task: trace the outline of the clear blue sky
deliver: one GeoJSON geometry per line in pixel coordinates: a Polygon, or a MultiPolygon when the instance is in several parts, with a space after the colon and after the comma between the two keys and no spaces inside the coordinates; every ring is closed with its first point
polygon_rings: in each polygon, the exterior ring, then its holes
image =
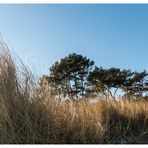
{"type": "Polygon", "coordinates": [[[61,5],[55,5],[51,4],[47,5],[4,5],[0,4],[0,30],[5,37],[15,53],[22,58],[24,62],[36,71],[40,75],[49,73],[49,67],[56,61],[72,52],[79,53],[95,61],[95,64],[106,68],[111,67],[117,67],[141,71],[145,69],[148,70],[148,5],[99,5],[61,5]]]}

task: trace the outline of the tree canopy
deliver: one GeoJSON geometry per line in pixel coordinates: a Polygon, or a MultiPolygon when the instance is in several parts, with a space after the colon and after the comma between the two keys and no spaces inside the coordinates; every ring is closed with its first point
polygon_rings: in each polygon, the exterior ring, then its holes
{"type": "Polygon", "coordinates": [[[93,88],[99,91],[103,91],[105,94],[106,90],[114,100],[115,98],[115,97],[117,90],[122,87],[124,83],[127,79],[127,78],[131,73],[131,71],[129,70],[120,70],[119,68],[115,68],[113,67],[108,69],[104,69],[101,67],[99,67],[101,68],[95,67],[94,71],[91,72],[88,78],[88,81],[95,87],[93,88]],[[112,90],[114,87],[114,91],[112,90]]]}
{"type": "Polygon", "coordinates": [[[141,97],[141,98],[145,97],[144,95],[148,90],[148,85],[147,76],[148,74],[145,69],[143,72],[138,72],[136,71],[134,72],[128,69],[124,69],[122,70],[119,68],[112,67],[107,69],[100,67],[94,66],[94,61],[91,60],[85,56],[83,56],[80,54],[72,53],[67,56],[66,56],[59,61],[56,61],[50,68],[50,75],[48,76],[44,76],[44,80],[46,78],[47,83],[50,84],[50,87],[54,88],[55,91],[57,95],[61,96],[66,97],[77,99],[84,97],[89,94],[94,93],[102,93],[102,91],[105,96],[111,96],[111,98],[115,100],[117,91],[119,90],[121,91],[125,94],[123,96],[136,98],[141,97]]]}
{"type": "Polygon", "coordinates": [[[84,96],[87,92],[88,83],[87,82],[87,78],[89,74],[89,73],[92,69],[94,64],[94,62],[87,58],[79,54],[73,53],[71,54],[70,54],[64,58],[61,59],[59,63],[58,60],[50,69],[50,74],[49,78],[51,83],[54,84],[54,87],[57,87],[58,90],[65,95],[69,95],[68,96],[77,98],[81,96],[84,96]]]}

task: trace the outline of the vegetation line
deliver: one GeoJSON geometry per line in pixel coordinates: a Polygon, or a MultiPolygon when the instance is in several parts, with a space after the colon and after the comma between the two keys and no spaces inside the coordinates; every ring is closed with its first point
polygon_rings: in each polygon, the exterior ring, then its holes
{"type": "Polygon", "coordinates": [[[146,83],[145,79],[147,75],[145,71],[141,73],[134,72],[134,73],[129,70],[122,70],[114,68],[106,69],[94,67],[94,62],[80,55],[72,54],[53,65],[50,76],[44,76],[41,80],[40,85],[35,83],[35,79],[32,74],[24,64],[20,63],[18,68],[10,52],[8,47],[3,43],[1,43],[0,50],[0,143],[3,144],[91,144],[136,143],[148,143],[147,139],[148,125],[148,102],[140,97],[145,98],[144,94],[146,83]],[[108,93],[109,92],[113,93],[112,88],[118,89],[122,89],[127,97],[126,99],[123,98],[118,101],[113,101],[108,93]],[[89,101],[93,98],[97,98],[96,102],[89,101]],[[101,94],[105,94],[102,97],[101,94]]]}

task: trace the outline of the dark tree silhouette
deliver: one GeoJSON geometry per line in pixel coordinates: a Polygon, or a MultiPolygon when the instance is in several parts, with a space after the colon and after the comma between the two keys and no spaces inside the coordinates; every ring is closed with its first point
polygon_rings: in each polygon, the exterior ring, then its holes
{"type": "Polygon", "coordinates": [[[129,97],[136,98],[143,98],[143,93],[147,91],[148,90],[147,87],[147,77],[148,73],[145,71],[141,72],[133,72],[130,76],[124,83],[122,87],[123,91],[127,92],[124,94],[128,97],[127,98],[129,97]]]}
{"type": "Polygon", "coordinates": [[[73,53],[71,54],[70,54],[64,58],[61,59],[59,63],[58,60],[50,69],[50,71],[49,82],[52,83],[52,86],[56,87],[57,90],[59,90],[59,92],[70,97],[75,98],[84,97],[82,96],[86,95],[89,88],[88,86],[87,79],[89,73],[92,69],[94,64],[94,62],[87,58],[82,56],[82,55],[74,53],[73,53]]]}
{"type": "Polygon", "coordinates": [[[68,96],[69,98],[73,98],[78,99],[82,97],[89,97],[88,93],[89,94],[92,94],[92,92],[95,94],[103,93],[106,97],[107,98],[112,97],[112,99],[116,100],[116,95],[118,91],[119,90],[123,92],[127,99],[132,98],[148,98],[145,94],[148,90],[148,81],[147,77],[148,73],[146,71],[140,72],[133,72],[130,70],[125,70],[127,69],[122,70],[119,68],[112,67],[107,69],[100,67],[98,69],[97,65],[94,69],[94,62],[89,59],[88,58],[81,55],[80,54],[72,53],[58,61],[53,64],[50,69],[50,75],[48,76],[44,76],[43,78],[44,82],[48,84],[48,86],[52,87],[53,92],[59,96],[59,98],[68,96]]]}
{"type": "Polygon", "coordinates": [[[100,92],[104,92],[105,95],[106,92],[110,94],[110,95],[115,101],[115,97],[118,89],[119,89],[123,86],[127,79],[131,74],[131,71],[129,70],[122,70],[122,72],[119,68],[115,68],[103,69],[101,66],[100,68],[96,67],[95,67],[94,71],[90,73],[89,78],[88,76],[88,81],[94,86],[94,90],[96,90],[100,92]]]}

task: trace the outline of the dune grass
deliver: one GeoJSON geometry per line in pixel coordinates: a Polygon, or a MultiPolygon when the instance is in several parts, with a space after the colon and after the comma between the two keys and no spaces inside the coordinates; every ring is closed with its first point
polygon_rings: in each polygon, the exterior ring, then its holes
{"type": "Polygon", "coordinates": [[[36,86],[35,79],[29,70],[20,62],[18,67],[18,63],[14,63],[14,59],[7,47],[2,42],[0,48],[0,143],[3,144],[104,144],[108,144],[121,143],[124,138],[130,135],[134,135],[135,139],[131,143],[139,143],[143,136],[147,135],[148,129],[148,102],[143,100],[139,101],[111,101],[99,100],[95,103],[91,103],[85,100],[79,101],[74,101],[70,100],[61,102],[56,102],[49,92],[42,91],[42,95],[36,92],[37,84],[36,86]]]}

